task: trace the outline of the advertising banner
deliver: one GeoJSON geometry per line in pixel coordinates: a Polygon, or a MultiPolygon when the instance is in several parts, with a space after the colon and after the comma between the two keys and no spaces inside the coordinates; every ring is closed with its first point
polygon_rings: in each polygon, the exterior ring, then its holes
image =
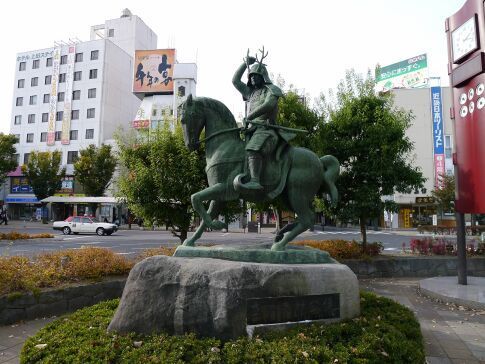
{"type": "Polygon", "coordinates": [[[134,67],[133,90],[134,93],[173,93],[173,74],[175,58],[175,49],[164,49],[160,50],[143,50],[135,51],[134,67]]]}
{"type": "Polygon", "coordinates": [[[445,174],[445,166],[444,143],[444,130],[442,110],[442,106],[441,87],[431,87],[431,113],[433,125],[433,150],[434,156],[435,186],[442,189],[443,185],[441,175],[445,174]]]}
{"type": "Polygon", "coordinates": [[[54,49],[52,69],[51,90],[49,106],[48,133],[47,131],[47,145],[51,146],[55,144],[55,134],[56,120],[57,100],[58,84],[60,64],[61,48],[60,46],[54,49]]]}
{"type": "Polygon", "coordinates": [[[391,65],[389,65],[381,68],[376,71],[376,88],[378,92],[390,90],[396,88],[420,88],[427,87],[429,76],[426,53],[391,65]]]}
{"type": "Polygon", "coordinates": [[[61,142],[64,146],[70,144],[70,131],[71,117],[72,103],[73,81],[74,72],[75,54],[75,45],[71,45],[69,48],[67,58],[66,85],[64,103],[64,107],[62,125],[61,142]]]}

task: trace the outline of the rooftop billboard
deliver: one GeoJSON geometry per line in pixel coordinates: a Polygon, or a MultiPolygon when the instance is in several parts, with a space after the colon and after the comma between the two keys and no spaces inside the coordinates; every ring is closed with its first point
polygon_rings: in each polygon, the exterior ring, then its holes
{"type": "Polygon", "coordinates": [[[427,54],[424,54],[390,65],[381,68],[376,71],[376,87],[377,91],[387,91],[396,88],[422,88],[428,86],[429,75],[427,61],[427,54]]]}
{"type": "Polygon", "coordinates": [[[148,94],[153,93],[173,93],[173,74],[175,58],[175,49],[159,49],[157,50],[139,50],[135,51],[134,67],[133,90],[134,93],[144,93],[148,94]]]}

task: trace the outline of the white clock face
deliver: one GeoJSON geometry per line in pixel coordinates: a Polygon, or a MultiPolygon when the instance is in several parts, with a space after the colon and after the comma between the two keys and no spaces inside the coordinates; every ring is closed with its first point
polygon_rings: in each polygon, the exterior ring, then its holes
{"type": "Polygon", "coordinates": [[[468,53],[478,48],[476,28],[475,16],[473,16],[459,27],[452,32],[452,39],[453,59],[454,63],[468,53]]]}

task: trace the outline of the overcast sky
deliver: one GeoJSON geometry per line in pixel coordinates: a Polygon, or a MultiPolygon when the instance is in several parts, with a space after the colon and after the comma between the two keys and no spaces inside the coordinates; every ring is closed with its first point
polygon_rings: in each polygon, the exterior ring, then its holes
{"type": "Polygon", "coordinates": [[[444,19],[460,9],[466,0],[379,0],[313,1],[309,0],[289,1],[240,1],[184,0],[176,1],[88,0],[69,2],[56,0],[42,1],[7,1],[3,6],[4,12],[0,26],[2,37],[0,64],[5,76],[0,88],[0,132],[9,132],[16,60],[16,53],[51,47],[58,41],[76,37],[83,41],[89,40],[90,25],[102,24],[106,20],[120,17],[122,9],[127,8],[140,17],[158,36],[158,48],[176,47],[178,62],[196,62],[198,66],[197,95],[219,99],[231,109],[237,118],[243,111],[243,101],[231,83],[231,78],[249,48],[253,55],[263,44],[269,53],[265,61],[270,72],[283,78],[314,98],[321,92],[335,87],[348,69],[353,68],[362,73],[379,63],[382,67],[427,52],[430,75],[440,77],[442,85],[448,85],[446,40],[444,29],[444,19]]]}

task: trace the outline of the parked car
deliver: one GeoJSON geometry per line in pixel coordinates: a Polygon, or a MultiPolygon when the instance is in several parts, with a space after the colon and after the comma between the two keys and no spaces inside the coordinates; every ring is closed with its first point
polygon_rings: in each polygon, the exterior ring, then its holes
{"type": "Polygon", "coordinates": [[[62,221],[55,221],[53,224],[53,229],[62,231],[66,236],[72,233],[76,234],[83,233],[95,233],[100,236],[105,235],[110,235],[118,230],[118,226],[114,224],[102,222],[93,217],[79,216],[69,216],[66,220],[62,221]]]}

